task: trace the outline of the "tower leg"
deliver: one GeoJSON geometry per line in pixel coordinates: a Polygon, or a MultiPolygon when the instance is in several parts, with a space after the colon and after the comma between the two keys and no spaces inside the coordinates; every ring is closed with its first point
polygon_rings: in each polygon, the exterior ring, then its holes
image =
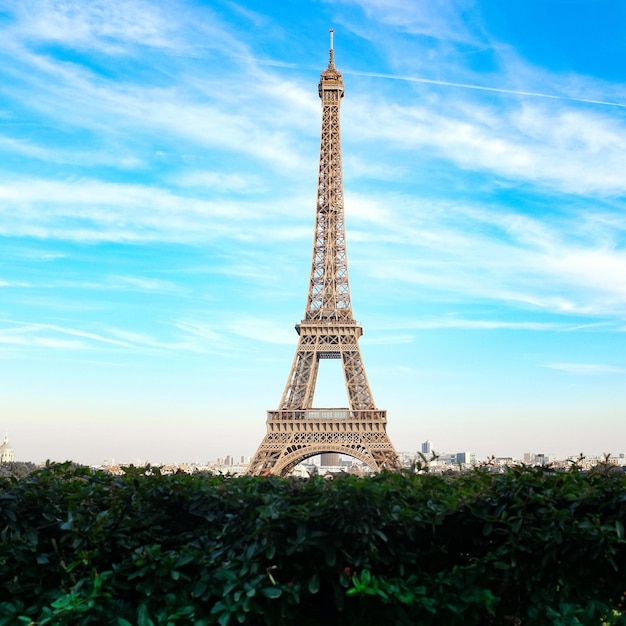
{"type": "Polygon", "coordinates": [[[288,381],[280,404],[281,408],[309,408],[312,404],[317,377],[319,364],[316,353],[311,350],[302,350],[300,346],[301,340],[295,355],[288,381]]]}

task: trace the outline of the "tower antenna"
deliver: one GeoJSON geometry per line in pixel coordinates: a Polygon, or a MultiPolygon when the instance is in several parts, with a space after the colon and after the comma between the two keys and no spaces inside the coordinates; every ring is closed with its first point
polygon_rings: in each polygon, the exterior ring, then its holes
{"type": "Polygon", "coordinates": [[[334,41],[333,43],[334,35],[334,29],[330,29],[329,34],[330,32],[330,53],[329,51],[330,56],[329,67],[333,68],[334,66],[334,41]]]}

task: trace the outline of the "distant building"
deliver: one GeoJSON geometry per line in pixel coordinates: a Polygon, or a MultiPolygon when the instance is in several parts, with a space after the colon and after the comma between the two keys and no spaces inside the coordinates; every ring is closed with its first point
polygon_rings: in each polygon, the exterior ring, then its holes
{"type": "Polygon", "coordinates": [[[458,452],[456,453],[441,453],[437,454],[436,459],[432,462],[434,466],[460,466],[475,465],[477,462],[477,458],[475,452],[458,452]]]}
{"type": "Polygon", "coordinates": [[[0,463],[11,462],[15,462],[14,451],[10,444],[8,440],[8,436],[6,433],[4,439],[0,447],[0,463]]]}
{"type": "Polygon", "coordinates": [[[545,465],[549,464],[551,460],[550,455],[542,453],[526,452],[523,455],[523,460],[524,464],[531,465],[545,465]]]}
{"type": "Polygon", "coordinates": [[[457,464],[472,464],[476,462],[475,454],[468,452],[458,452],[454,455],[455,457],[454,462],[457,464]]]}
{"type": "Polygon", "coordinates": [[[516,465],[517,463],[513,457],[494,457],[492,460],[493,465],[502,467],[516,465]]]}
{"type": "Polygon", "coordinates": [[[320,462],[321,467],[336,467],[340,466],[340,461],[338,453],[323,453],[319,456],[321,457],[320,462]]]}
{"type": "Polygon", "coordinates": [[[432,446],[431,441],[427,440],[421,444],[421,450],[422,454],[428,455],[432,454],[431,453],[432,446]]]}

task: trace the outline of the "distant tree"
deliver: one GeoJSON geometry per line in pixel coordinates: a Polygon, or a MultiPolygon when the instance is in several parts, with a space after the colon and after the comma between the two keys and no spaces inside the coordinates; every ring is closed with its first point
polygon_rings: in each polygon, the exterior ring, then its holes
{"type": "Polygon", "coordinates": [[[209,478],[214,478],[215,474],[212,470],[204,469],[200,469],[202,470],[197,470],[193,472],[193,476],[197,476],[209,478]]]}
{"type": "Polygon", "coordinates": [[[600,474],[606,476],[614,474],[615,475],[619,475],[624,473],[624,467],[617,465],[612,459],[611,454],[605,454],[603,459],[591,468],[589,471],[592,474],[600,474]]]}
{"type": "Polygon", "coordinates": [[[30,462],[20,462],[12,461],[8,462],[0,463],[0,477],[5,478],[9,478],[13,477],[19,479],[24,478],[28,476],[38,469],[36,465],[30,462]]]}

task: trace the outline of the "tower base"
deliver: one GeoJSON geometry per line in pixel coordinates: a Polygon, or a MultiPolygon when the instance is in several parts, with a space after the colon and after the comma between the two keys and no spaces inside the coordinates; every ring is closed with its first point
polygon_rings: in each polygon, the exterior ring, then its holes
{"type": "Polygon", "coordinates": [[[386,470],[400,470],[401,463],[386,432],[386,411],[377,409],[354,411],[347,409],[309,409],[305,410],[288,410],[268,411],[267,424],[267,433],[248,467],[247,475],[286,475],[299,463],[308,458],[324,453],[335,453],[347,455],[362,462],[375,472],[386,470]]]}

